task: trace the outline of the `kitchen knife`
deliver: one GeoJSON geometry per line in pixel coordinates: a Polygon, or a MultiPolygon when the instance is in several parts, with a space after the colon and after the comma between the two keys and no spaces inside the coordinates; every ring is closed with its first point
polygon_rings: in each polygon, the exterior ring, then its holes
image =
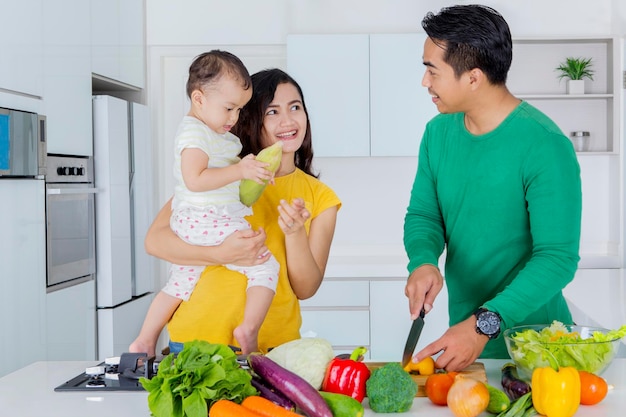
{"type": "Polygon", "coordinates": [[[425,312],[422,307],[420,314],[413,322],[407,339],[403,353],[402,360],[402,367],[404,368],[410,361],[422,331],[424,324],[424,318],[425,312]]]}

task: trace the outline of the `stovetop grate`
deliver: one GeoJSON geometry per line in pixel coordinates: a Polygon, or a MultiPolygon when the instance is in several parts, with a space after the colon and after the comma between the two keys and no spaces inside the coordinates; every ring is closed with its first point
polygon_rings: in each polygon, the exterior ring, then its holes
{"type": "Polygon", "coordinates": [[[97,366],[89,368],[84,372],[55,388],[54,391],[139,391],[145,390],[139,381],[140,377],[151,378],[157,370],[158,366],[154,357],[149,357],[145,354],[139,353],[124,353],[119,359],[119,363],[115,360],[102,362],[97,366]]]}

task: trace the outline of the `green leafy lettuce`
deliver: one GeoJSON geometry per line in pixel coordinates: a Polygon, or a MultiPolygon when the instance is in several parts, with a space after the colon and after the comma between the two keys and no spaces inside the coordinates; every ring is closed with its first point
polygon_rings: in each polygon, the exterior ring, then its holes
{"type": "Polygon", "coordinates": [[[192,341],[184,344],[184,348],[178,355],[172,354],[165,357],[159,365],[157,374],[151,379],[141,378],[140,383],[149,392],[148,403],[152,415],[156,417],[206,417],[209,409],[213,403],[220,399],[227,399],[240,403],[246,397],[257,393],[256,389],[251,385],[251,375],[238,364],[236,355],[228,346],[221,344],[213,344],[203,341],[192,341]]]}
{"type": "Polygon", "coordinates": [[[570,366],[593,373],[598,374],[610,363],[616,352],[618,341],[626,335],[626,325],[616,330],[611,330],[605,333],[594,331],[587,335],[582,335],[569,329],[565,324],[554,320],[551,325],[539,331],[531,329],[517,332],[511,336],[515,343],[511,350],[512,357],[520,367],[530,370],[539,367],[551,366],[555,362],[561,367],[570,366]]]}

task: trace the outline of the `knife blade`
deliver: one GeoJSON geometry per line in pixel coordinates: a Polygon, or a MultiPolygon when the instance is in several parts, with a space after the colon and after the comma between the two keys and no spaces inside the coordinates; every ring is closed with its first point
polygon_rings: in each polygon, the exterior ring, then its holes
{"type": "Polygon", "coordinates": [[[422,331],[424,324],[424,320],[425,312],[423,308],[422,309],[419,316],[413,321],[404,349],[402,359],[402,367],[404,368],[410,361],[422,331]]]}

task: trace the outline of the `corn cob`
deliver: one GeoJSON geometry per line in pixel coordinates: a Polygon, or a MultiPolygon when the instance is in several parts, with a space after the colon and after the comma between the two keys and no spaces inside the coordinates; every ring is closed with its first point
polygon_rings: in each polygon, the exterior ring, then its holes
{"type": "MultiPolygon", "coordinates": [[[[261,195],[267,184],[266,180],[262,185],[252,180],[243,179],[240,184],[240,201],[247,206],[252,206],[258,199],[261,195]]],[[[267,169],[274,173],[278,170],[282,157],[282,141],[278,141],[270,146],[261,150],[255,159],[258,161],[265,162],[271,164],[265,169],[267,169]]]]}

